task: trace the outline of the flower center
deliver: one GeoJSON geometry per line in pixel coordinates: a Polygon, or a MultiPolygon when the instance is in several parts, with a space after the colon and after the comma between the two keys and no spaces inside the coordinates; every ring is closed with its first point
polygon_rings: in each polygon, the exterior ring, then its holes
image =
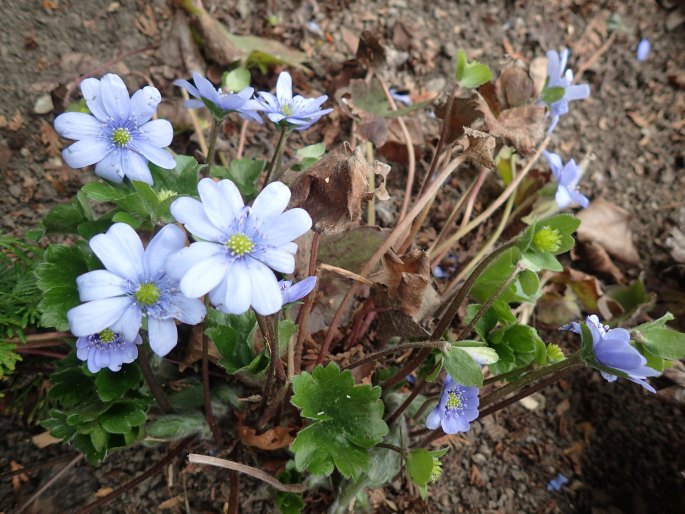
{"type": "Polygon", "coordinates": [[[281,106],[281,113],[286,116],[288,117],[293,115],[294,113],[294,108],[291,104],[286,104],[281,106]]]}
{"type": "Polygon", "coordinates": [[[143,306],[150,306],[156,303],[160,297],[160,289],[153,283],[146,283],[141,285],[134,295],[139,304],[143,306]]]}
{"type": "Polygon", "coordinates": [[[130,142],[132,138],[130,133],[128,129],[124,128],[117,128],[112,135],[112,141],[116,144],[121,147],[126,146],[130,142]]]}
{"type": "Polygon", "coordinates": [[[242,256],[250,252],[254,249],[254,244],[250,238],[244,234],[240,233],[236,233],[231,236],[225,245],[235,256],[242,256]]]}
{"type": "Polygon", "coordinates": [[[109,329],[105,329],[98,334],[98,336],[100,343],[107,344],[115,342],[116,338],[116,334],[111,330],[109,329]]]}
{"type": "Polygon", "coordinates": [[[460,409],[463,405],[463,398],[462,393],[456,390],[452,390],[448,392],[447,409],[450,410],[460,409]]]}

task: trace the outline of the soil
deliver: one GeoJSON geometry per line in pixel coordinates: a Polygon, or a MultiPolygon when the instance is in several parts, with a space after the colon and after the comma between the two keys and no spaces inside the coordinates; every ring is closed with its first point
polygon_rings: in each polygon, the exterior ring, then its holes
{"type": "MultiPolygon", "coordinates": [[[[236,33],[271,37],[307,52],[314,75],[294,74],[296,86],[308,95],[327,91],[332,98],[361,30],[371,30],[396,49],[391,85],[410,91],[416,100],[442,89],[453,72],[453,57],[459,48],[496,69],[506,62],[507,52],[527,62],[549,50],[569,46],[574,69],[591,59],[610,38],[608,28],[619,26],[609,48],[590,65],[580,80],[590,84],[593,96],[585,102],[575,102],[554,133],[554,151],[588,162],[582,189],[592,198],[603,198],[630,211],[629,227],[640,257],[638,265],[618,264],[627,281],[642,275],[649,289],[659,292],[657,309],[685,315],[683,268],[675,259],[667,241],[675,227],[685,230],[685,79],[685,41],[683,25],[672,27],[679,13],[648,0],[634,2],[565,0],[534,2],[504,0],[475,2],[389,0],[270,2],[204,0],[204,7],[236,33]],[[642,36],[652,41],[652,53],[645,62],[637,63],[634,50],[642,36]],[[267,15],[276,15],[276,25],[267,23],[267,15]],[[306,28],[313,19],[321,29],[306,28]]],[[[665,395],[649,395],[632,382],[605,383],[596,373],[584,371],[534,396],[532,403],[518,404],[474,424],[466,435],[452,439],[442,478],[424,501],[402,479],[369,496],[376,512],[561,513],[685,513],[685,428],[682,406],[665,395]],[[561,472],[570,482],[558,491],[550,491],[547,484],[561,472]]],[[[0,6],[0,159],[0,226],[3,233],[20,234],[33,227],[49,208],[68,199],[93,176],[90,171],[65,168],[60,156],[62,144],[50,124],[69,102],[79,99],[79,78],[111,71],[124,76],[131,90],[151,81],[163,92],[167,112],[177,126],[187,123],[179,107],[180,95],[170,82],[191,73],[175,49],[174,5],[163,0],[33,0],[4,0],[0,6]],[[55,107],[40,115],[35,111],[49,99],[55,107]]],[[[179,458],[160,473],[100,510],[104,512],[225,512],[228,487],[226,472],[198,468],[179,458]]],[[[112,454],[98,470],[81,462],[41,496],[28,512],[66,512],[127,481],[163,457],[166,449],[137,447],[112,454]]],[[[27,468],[55,457],[75,455],[72,449],[56,444],[39,450],[30,437],[42,430],[5,415],[0,416],[0,474],[9,471],[12,460],[27,468]]],[[[0,478],[0,512],[12,512],[64,465],[67,460],[33,472],[16,486],[7,477],[0,478]]],[[[241,512],[273,512],[272,490],[247,477],[241,478],[241,512]]],[[[320,129],[303,133],[303,143],[340,142],[349,136],[349,123],[338,110],[320,129]]],[[[249,127],[246,155],[269,155],[276,137],[269,128],[249,127]]],[[[403,164],[393,163],[390,191],[397,203],[404,185],[403,164]]],[[[324,512],[330,501],[330,493],[318,491],[309,495],[309,512],[324,512]]],[[[238,128],[226,128],[224,150],[230,154],[237,146],[238,128]]],[[[420,147],[419,177],[426,172],[430,151],[420,147]]],[[[253,465],[257,456],[244,449],[231,457],[253,465]]],[[[180,152],[196,146],[183,135],[173,145],[180,152]]],[[[216,83],[222,67],[210,62],[207,73],[216,83]]],[[[194,442],[192,452],[207,453],[219,450],[194,442]]],[[[274,78],[256,74],[256,83],[267,88],[274,78]]],[[[609,274],[597,272],[607,285],[616,281],[609,274]]],[[[580,260],[576,265],[590,271],[593,264],[580,260]]],[[[235,421],[223,420],[227,432],[235,421]]],[[[277,461],[286,453],[268,455],[277,461]]]]}

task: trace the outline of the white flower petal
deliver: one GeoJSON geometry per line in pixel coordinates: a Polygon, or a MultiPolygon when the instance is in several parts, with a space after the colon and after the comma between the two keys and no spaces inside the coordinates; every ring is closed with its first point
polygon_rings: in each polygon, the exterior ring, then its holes
{"type": "Polygon", "coordinates": [[[175,280],[180,281],[187,272],[200,261],[206,260],[218,253],[223,253],[222,246],[214,243],[204,242],[196,242],[185,248],[183,248],[177,252],[170,255],[165,262],[165,269],[169,276],[175,280]]]}
{"type": "Polygon", "coordinates": [[[135,230],[125,223],[115,223],[106,233],[94,236],[90,241],[91,248],[107,269],[120,276],[126,278],[135,285],[139,282],[144,270],[142,261],[144,251],[142,243],[135,230]]]}
{"type": "Polygon", "coordinates": [[[203,208],[206,215],[213,225],[224,231],[228,231],[234,219],[244,205],[239,191],[233,182],[226,179],[219,182],[215,182],[211,179],[205,178],[198,183],[198,192],[202,201],[203,208]]]}
{"type": "Polygon", "coordinates": [[[209,219],[206,214],[202,204],[197,200],[187,197],[180,197],[171,204],[170,209],[171,213],[178,222],[184,225],[190,233],[199,238],[208,241],[222,242],[226,240],[224,233],[215,226],[209,219]]]}
{"type": "Polygon", "coordinates": [[[284,245],[296,239],[308,231],[312,225],[312,219],[304,209],[296,208],[287,211],[269,220],[269,222],[262,225],[262,230],[265,236],[266,241],[271,245],[276,246],[284,245]]]}
{"type": "Polygon", "coordinates": [[[121,183],[125,175],[121,160],[121,152],[118,150],[113,150],[100,161],[96,165],[95,172],[98,176],[116,183],[121,183]]]}
{"type": "Polygon", "coordinates": [[[84,139],[74,143],[63,150],[62,155],[65,161],[69,167],[77,169],[94,164],[105,158],[112,149],[110,144],[101,139],[84,139]]]}
{"type": "Polygon", "coordinates": [[[130,100],[130,115],[135,121],[138,126],[142,125],[152,117],[158,105],[161,101],[161,94],[157,88],[150,86],[145,86],[145,87],[135,92],[130,100]]]}
{"type": "Polygon", "coordinates": [[[289,73],[284,71],[280,73],[277,82],[276,91],[276,95],[281,106],[292,102],[292,79],[289,73]]]}
{"type": "Polygon", "coordinates": [[[132,181],[140,181],[152,185],[153,181],[151,173],[149,169],[147,159],[138,153],[132,150],[123,150],[121,153],[122,166],[127,177],[132,181]]]}
{"type": "MultiPolygon", "coordinates": [[[[173,127],[169,121],[161,119],[160,119],[150,121],[139,127],[140,135],[143,141],[155,147],[160,148],[167,147],[171,142],[173,138],[173,127]]],[[[139,143],[136,140],[136,145],[139,143]]]]}
{"type": "Polygon", "coordinates": [[[132,298],[125,296],[108,298],[85,303],[71,309],[67,312],[67,316],[72,333],[78,337],[91,335],[108,328],[118,321],[129,306],[133,302],[132,298]]]}
{"type": "Polygon", "coordinates": [[[94,139],[101,135],[103,128],[103,123],[98,120],[93,116],[89,114],[77,112],[67,112],[58,116],[54,122],[54,127],[60,136],[70,139],[76,140],[87,139],[94,139]]]}
{"type": "Polygon", "coordinates": [[[83,302],[125,295],[129,292],[128,286],[129,282],[124,278],[107,270],[96,270],[85,273],[77,278],[77,284],[79,291],[80,300],[83,302]]]}
{"type": "Polygon", "coordinates": [[[109,118],[106,111],[102,100],[100,80],[93,78],[86,78],[81,83],[81,88],[82,94],[91,113],[99,120],[103,122],[109,118]]]}
{"type": "Polygon", "coordinates": [[[173,319],[167,319],[163,320],[155,318],[148,318],[149,343],[153,352],[162,358],[169,353],[177,344],[178,335],[176,325],[173,319]]]}
{"type": "Polygon", "coordinates": [[[138,303],[133,302],[129,307],[122,315],[110,328],[114,332],[119,334],[126,342],[133,342],[138,337],[142,322],[142,313],[138,303]]]}
{"type": "Polygon", "coordinates": [[[252,206],[251,215],[258,218],[263,221],[283,213],[290,199],[291,193],[288,187],[284,184],[280,182],[273,182],[265,187],[256,198],[252,206]]]}
{"type": "Polygon", "coordinates": [[[202,261],[191,268],[187,272],[180,281],[180,288],[184,295],[190,298],[197,298],[204,295],[217,286],[225,275],[229,265],[229,261],[226,255],[218,254],[202,261]]]}
{"type": "Polygon", "coordinates": [[[206,314],[206,308],[204,304],[201,300],[188,298],[182,294],[173,294],[169,300],[171,307],[168,311],[170,315],[182,322],[191,325],[197,325],[203,320],[206,314]]]}
{"type": "Polygon", "coordinates": [[[170,255],[181,250],[185,244],[185,232],[176,225],[165,225],[153,238],[148,245],[144,252],[143,262],[146,275],[151,276],[164,269],[166,261],[170,255]]]}
{"type": "Polygon", "coordinates": [[[223,295],[221,301],[221,311],[232,314],[241,314],[245,312],[249,309],[252,299],[252,287],[249,275],[250,271],[243,261],[240,261],[235,263],[228,272],[222,289],[223,295]]]}
{"type": "Polygon", "coordinates": [[[273,269],[282,273],[289,274],[294,272],[295,262],[294,256],[287,252],[281,251],[277,249],[270,249],[259,255],[258,260],[273,269]]]}
{"type": "Polygon", "coordinates": [[[114,74],[106,74],[100,81],[102,100],[105,110],[110,117],[118,121],[123,121],[128,119],[130,110],[130,97],[126,86],[121,78],[114,74]]]}
{"type": "Polygon", "coordinates": [[[279,311],[282,305],[282,297],[277,280],[273,272],[265,265],[255,260],[251,259],[246,262],[251,283],[252,297],[251,304],[255,311],[262,315],[268,315],[279,311]]]}

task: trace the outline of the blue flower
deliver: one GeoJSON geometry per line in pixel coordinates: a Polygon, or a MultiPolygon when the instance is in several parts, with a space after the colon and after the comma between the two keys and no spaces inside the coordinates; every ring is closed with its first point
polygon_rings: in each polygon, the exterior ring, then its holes
{"type": "Polygon", "coordinates": [[[259,92],[259,99],[269,119],[275,124],[281,126],[291,126],[296,130],[304,130],[308,128],[326,114],[332,112],[333,108],[321,109],[319,108],[328,98],[325,94],[314,99],[308,99],[298,95],[293,98],[292,87],[292,78],[288,72],[281,72],[277,81],[276,95],[266,92],[259,92]]]}
{"type": "Polygon", "coordinates": [[[559,207],[563,209],[574,202],[585,208],[589,205],[589,199],[577,190],[578,184],[582,174],[581,169],[572,158],[564,165],[559,155],[547,151],[543,151],[552,172],[558,183],[555,199],[559,207]]]}
{"type": "Polygon", "coordinates": [[[225,179],[217,183],[207,177],[197,184],[201,202],[188,197],[179,198],[171,204],[171,213],[199,241],[171,256],[167,263],[167,271],[180,281],[180,289],[188,297],[197,298],[208,293],[212,304],[220,311],[232,314],[245,313],[251,305],[257,313],[264,315],[272,314],[280,310],[283,300],[281,290],[273,270],[287,274],[294,272],[294,256],[298,245],[292,241],[311,229],[312,219],[301,207],[284,212],[291,195],[287,186],[279,182],[271,183],[262,190],[251,207],[245,206],[237,188],[232,181],[225,179]]]}
{"type": "Polygon", "coordinates": [[[547,114],[552,116],[552,121],[547,133],[551,133],[556,126],[560,117],[568,112],[568,102],[575,100],[587,99],[591,93],[588,84],[572,85],[573,79],[573,72],[570,70],[566,70],[566,66],[569,53],[568,49],[564,49],[559,53],[552,51],[547,52],[548,65],[547,70],[547,79],[546,88],[559,87],[564,89],[564,94],[562,98],[555,102],[549,104],[550,112],[547,114]]]}
{"type": "Polygon", "coordinates": [[[561,473],[559,473],[556,478],[550,480],[547,485],[547,490],[550,491],[559,492],[565,486],[569,483],[569,479],[561,473]]]}
{"type": "MultiPolygon", "coordinates": [[[[648,377],[658,376],[660,373],[652,368],[646,366],[647,360],[639,351],[630,344],[630,333],[626,330],[621,328],[609,329],[607,325],[602,325],[596,315],[589,315],[584,323],[589,329],[592,335],[594,357],[599,365],[620,371],[628,375],[628,379],[639,384],[648,391],[654,393],[655,389],[644,380],[648,377]]],[[[582,329],[577,321],[560,328],[580,334],[582,329]]],[[[604,370],[600,370],[603,377],[611,383],[619,377],[604,370]]]]}
{"type": "Polygon", "coordinates": [[[81,360],[87,362],[87,367],[93,374],[104,368],[108,368],[115,373],[120,370],[123,364],[132,362],[138,357],[138,352],[137,345],[142,344],[142,339],[138,333],[132,342],[128,342],[120,335],[107,328],[97,333],[86,336],[79,337],[76,342],[76,347],[77,357],[81,360]]]}
{"type": "Polygon", "coordinates": [[[81,90],[91,114],[72,112],[63,113],[55,119],[55,129],[63,137],[77,141],[63,151],[63,157],[68,166],[78,169],[96,163],[95,172],[98,176],[119,184],[125,176],[132,180],[145,182],[151,185],[153,181],[148,165],[148,160],[165,169],[175,169],[175,158],[163,148],[171,143],[173,135],[172,125],[164,119],[150,120],[161,100],[161,95],[155,87],[147,86],[136,92],[131,98],[122,79],[115,74],[107,74],[100,80],[89,78],[81,81],[81,90]]]}
{"type": "Polygon", "coordinates": [[[438,406],[427,416],[426,425],[428,429],[437,429],[440,425],[446,434],[453,434],[461,432],[465,432],[469,430],[471,422],[478,418],[479,414],[479,389],[476,387],[469,387],[458,384],[447,374],[443,384],[443,389],[438,406]]]}
{"type": "Polygon", "coordinates": [[[194,85],[190,84],[187,80],[176,80],[173,84],[184,89],[195,98],[186,101],[185,106],[189,108],[200,108],[206,106],[217,119],[222,119],[232,112],[237,112],[243,119],[255,121],[263,125],[263,121],[258,113],[262,108],[261,104],[253,98],[254,89],[250,87],[245,88],[238,93],[225,93],[214,87],[210,81],[197,72],[192,73],[194,85]]]}
{"type": "Polygon", "coordinates": [[[647,59],[651,51],[651,44],[648,40],[643,38],[639,43],[637,47],[636,54],[636,58],[638,62],[642,62],[647,59]]]}
{"type": "Polygon", "coordinates": [[[413,103],[409,92],[404,92],[400,93],[394,88],[390,88],[389,91],[393,99],[406,105],[410,105],[413,103]]]}
{"type": "Polygon", "coordinates": [[[279,281],[278,284],[281,290],[282,298],[282,304],[285,305],[299,300],[305,297],[314,289],[317,280],[316,276],[310,276],[294,284],[290,281],[284,280],[279,281]]]}
{"type": "Polygon", "coordinates": [[[67,314],[72,333],[78,337],[89,336],[108,328],[128,342],[135,341],[144,317],[147,321],[150,346],[157,355],[164,356],[177,344],[176,319],[191,325],[201,323],[207,311],[201,301],[188,298],[181,293],[176,282],[164,270],[164,263],[170,255],[184,247],[185,237],[184,231],[174,225],[167,225],[158,232],[145,249],[138,235],[128,224],[116,223],[104,234],[97,235],[90,240],[90,247],[107,269],[88,272],[78,277],[77,282],[81,301],[88,302],[71,309],[67,314]]]}

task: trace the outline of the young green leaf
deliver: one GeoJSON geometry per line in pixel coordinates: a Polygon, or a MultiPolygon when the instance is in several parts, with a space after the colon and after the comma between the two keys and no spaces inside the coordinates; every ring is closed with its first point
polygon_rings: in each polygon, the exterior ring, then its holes
{"type": "Polygon", "coordinates": [[[431,480],[433,468],[433,457],[430,452],[424,449],[412,449],[406,457],[406,465],[409,476],[413,483],[420,487],[426,486],[431,480]]]}
{"type": "Polygon", "coordinates": [[[670,360],[682,359],[685,354],[685,334],[669,328],[665,323],[674,319],[672,313],[668,313],[657,320],[637,326],[631,332],[636,341],[643,343],[652,354],[659,357],[670,360]]]}
{"type": "Polygon", "coordinates": [[[465,51],[460,49],[457,54],[456,79],[462,87],[469,88],[476,88],[488,82],[492,79],[492,73],[488,66],[477,61],[468,62],[465,51]]]}
{"type": "Polygon", "coordinates": [[[226,92],[239,92],[250,85],[251,77],[250,71],[245,68],[240,67],[224,73],[221,80],[222,89],[226,92]]]}
{"type": "Polygon", "coordinates": [[[483,376],[479,364],[464,350],[456,346],[452,346],[443,352],[444,358],[443,357],[444,366],[448,374],[452,377],[455,382],[464,386],[472,386],[481,387],[483,384],[483,376]]]}
{"type": "Polygon", "coordinates": [[[562,99],[565,93],[565,88],[558,86],[552,87],[545,87],[542,91],[540,96],[540,100],[545,103],[550,104],[557,102],[562,99]]]}

